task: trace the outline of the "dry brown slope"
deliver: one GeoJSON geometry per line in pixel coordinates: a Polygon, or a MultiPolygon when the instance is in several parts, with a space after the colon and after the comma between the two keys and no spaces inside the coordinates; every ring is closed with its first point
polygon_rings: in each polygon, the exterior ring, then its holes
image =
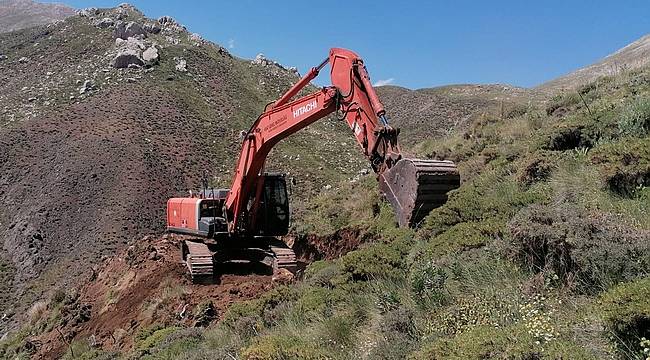
{"type": "Polygon", "coordinates": [[[624,47],[612,54],[593,64],[575,71],[563,76],[545,83],[536,88],[544,91],[554,92],[560,90],[570,90],[595,80],[599,77],[604,76],[616,75],[625,70],[631,70],[640,68],[650,63],[650,35],[646,35],[624,47]]]}
{"type": "Polygon", "coordinates": [[[34,26],[46,24],[64,19],[75,14],[75,10],[63,4],[51,4],[40,3],[30,0],[0,0],[0,32],[5,32],[18,30],[34,26]]]}

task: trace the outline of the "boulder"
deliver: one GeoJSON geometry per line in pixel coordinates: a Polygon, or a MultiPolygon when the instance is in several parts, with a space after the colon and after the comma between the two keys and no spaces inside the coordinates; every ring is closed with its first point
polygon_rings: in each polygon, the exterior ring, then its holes
{"type": "Polygon", "coordinates": [[[138,50],[130,49],[126,49],[121,51],[114,57],[113,62],[113,67],[118,68],[130,68],[143,66],[144,62],[141,56],[141,54],[138,50]]]}
{"type": "Polygon", "coordinates": [[[177,25],[178,23],[170,16],[163,16],[159,18],[158,21],[161,25],[177,25]]]}
{"type": "Polygon", "coordinates": [[[264,54],[260,53],[259,53],[254,60],[251,61],[252,64],[265,66],[273,64],[273,62],[265,57],[264,54]]]}
{"type": "Polygon", "coordinates": [[[95,26],[102,29],[108,28],[114,25],[115,22],[110,18],[102,18],[104,19],[99,19],[94,21],[93,24],[95,26]]]}
{"type": "Polygon", "coordinates": [[[161,32],[161,28],[158,24],[154,23],[145,23],[143,27],[146,32],[154,34],[157,34],[161,32]]]}
{"type": "Polygon", "coordinates": [[[77,14],[82,17],[91,17],[98,14],[98,9],[95,7],[90,7],[78,11],[77,14]]]}
{"type": "Polygon", "coordinates": [[[115,44],[117,48],[123,50],[127,49],[138,50],[144,50],[146,47],[145,43],[141,40],[136,38],[131,37],[125,40],[119,38],[115,40],[115,44]]]}
{"type": "Polygon", "coordinates": [[[94,89],[94,85],[91,80],[86,80],[83,85],[79,90],[79,94],[83,94],[94,89]]]}
{"type": "Polygon", "coordinates": [[[188,36],[188,40],[192,43],[197,46],[202,44],[203,42],[204,44],[204,39],[197,33],[192,33],[192,34],[188,36]]]}
{"type": "Polygon", "coordinates": [[[2,54],[0,54],[0,61],[7,60],[8,58],[6,55],[2,54]]]}
{"type": "Polygon", "coordinates": [[[115,38],[119,38],[125,40],[131,37],[140,37],[138,36],[146,37],[146,32],[139,23],[131,22],[118,22],[115,27],[115,38]]]}
{"type": "Polygon", "coordinates": [[[151,46],[142,53],[142,58],[145,64],[149,66],[157,64],[159,60],[159,54],[158,50],[155,46],[151,46]]]}

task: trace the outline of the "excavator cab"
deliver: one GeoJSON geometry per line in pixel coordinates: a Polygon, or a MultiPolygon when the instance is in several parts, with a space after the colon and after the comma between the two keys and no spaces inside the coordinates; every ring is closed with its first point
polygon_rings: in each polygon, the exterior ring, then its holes
{"type": "Polygon", "coordinates": [[[263,236],[283,236],[288,233],[290,221],[290,212],[286,180],[285,174],[269,173],[265,173],[263,176],[264,185],[261,198],[257,209],[256,224],[256,235],[263,236]]]}

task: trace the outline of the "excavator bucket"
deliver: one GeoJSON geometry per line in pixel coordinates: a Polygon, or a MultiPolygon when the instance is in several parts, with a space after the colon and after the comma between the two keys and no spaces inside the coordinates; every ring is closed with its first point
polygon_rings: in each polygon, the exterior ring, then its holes
{"type": "Polygon", "coordinates": [[[396,163],[393,167],[380,175],[379,182],[380,191],[393,207],[400,227],[415,226],[433,209],[443,205],[447,200],[447,192],[460,187],[460,177],[456,165],[451,161],[413,159],[403,158],[396,163]]]}

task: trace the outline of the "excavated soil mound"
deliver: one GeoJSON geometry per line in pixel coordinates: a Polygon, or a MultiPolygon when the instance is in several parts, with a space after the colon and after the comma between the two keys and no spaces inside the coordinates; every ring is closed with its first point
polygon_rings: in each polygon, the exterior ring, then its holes
{"type": "Polygon", "coordinates": [[[219,283],[212,285],[193,285],[180,258],[179,243],[183,236],[165,235],[161,237],[148,236],[132,245],[115,257],[104,261],[100,267],[92,270],[79,290],[73,308],[85,310],[86,314],[79,320],[69,321],[64,325],[31,341],[39,346],[35,354],[37,358],[59,358],[67,349],[67,344],[76,339],[92,339],[95,346],[108,350],[113,349],[128,350],[133,344],[135,334],[153,324],[168,326],[206,326],[222,317],[226,310],[232,303],[254,298],[274,287],[271,276],[250,274],[246,275],[221,275],[219,283]]]}
{"type": "Polygon", "coordinates": [[[306,234],[308,235],[292,236],[288,237],[285,241],[292,246],[298,260],[304,265],[319,260],[330,260],[338,258],[358,248],[361,244],[367,240],[361,235],[361,231],[357,229],[350,229],[346,228],[338,230],[332,234],[326,235],[306,234]]]}

